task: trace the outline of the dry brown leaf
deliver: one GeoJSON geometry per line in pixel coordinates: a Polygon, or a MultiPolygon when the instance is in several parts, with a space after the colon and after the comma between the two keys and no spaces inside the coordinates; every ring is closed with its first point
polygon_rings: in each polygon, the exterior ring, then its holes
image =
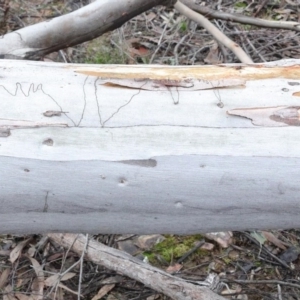
{"type": "Polygon", "coordinates": [[[166,270],[167,273],[171,273],[172,274],[177,272],[180,271],[181,267],[182,269],[182,265],[177,263],[173,265],[168,267],[166,270]]]}
{"type": "Polygon", "coordinates": [[[220,60],[219,51],[218,47],[219,49],[218,43],[214,42],[212,46],[211,46],[208,54],[204,60],[206,63],[211,64],[218,64],[222,63],[222,60],[220,60]]]}
{"type": "Polygon", "coordinates": [[[261,232],[265,238],[279,248],[283,250],[286,250],[286,248],[284,244],[276,237],[270,232],[265,231],[261,231],[261,232]]]}
{"type": "Polygon", "coordinates": [[[221,292],[221,295],[238,294],[241,293],[242,290],[241,287],[238,286],[234,289],[229,289],[228,287],[221,292]]]}
{"type": "Polygon", "coordinates": [[[209,239],[216,241],[222,248],[227,248],[232,242],[232,237],[233,235],[231,231],[226,231],[228,232],[221,232],[207,233],[203,235],[209,239]]]}
{"type": "Polygon", "coordinates": [[[44,281],[44,274],[42,266],[39,264],[37,260],[29,256],[26,257],[30,260],[37,277],[35,281],[34,279],[34,283],[32,286],[32,291],[35,292],[34,299],[39,300],[43,300],[44,281]]]}
{"type": "Polygon", "coordinates": [[[97,295],[96,295],[91,299],[94,300],[98,300],[102,298],[110,292],[115,286],[115,284],[104,285],[98,292],[97,295]]]}
{"type": "Polygon", "coordinates": [[[23,241],[18,244],[17,245],[10,253],[10,261],[13,263],[18,259],[24,247],[28,244],[31,239],[31,238],[28,239],[23,241]]]}
{"type": "Polygon", "coordinates": [[[61,281],[65,281],[70,279],[74,277],[75,275],[76,277],[76,273],[69,272],[65,274],[64,274],[61,279],[61,281]]]}
{"type": "Polygon", "coordinates": [[[77,274],[75,273],[69,272],[65,274],[60,278],[60,274],[56,274],[49,277],[45,279],[44,284],[47,286],[54,286],[57,282],[58,280],[63,281],[65,281],[72,278],[77,274]]]}
{"type": "Polygon", "coordinates": [[[62,288],[58,287],[57,288],[54,292],[51,292],[48,297],[50,299],[60,300],[64,300],[64,292],[62,288]]]}
{"type": "MultiPolygon", "coordinates": [[[[9,256],[11,252],[11,250],[0,250],[0,255],[3,256],[9,256]]],[[[1,137],[1,133],[0,135],[1,137]]]]}
{"type": "Polygon", "coordinates": [[[59,274],[55,274],[51,276],[46,278],[44,282],[45,285],[48,286],[54,286],[56,284],[59,279],[59,274]]]}
{"type": "Polygon", "coordinates": [[[116,276],[112,276],[104,279],[102,280],[101,280],[100,284],[103,285],[114,284],[119,283],[123,280],[123,276],[117,275],[116,276]]]}
{"type": "Polygon", "coordinates": [[[158,295],[152,295],[146,298],[148,299],[145,300],[153,300],[160,299],[160,296],[158,295]]]}
{"type": "Polygon", "coordinates": [[[27,250],[27,254],[31,257],[33,257],[35,255],[36,249],[36,248],[32,246],[27,250]]]}
{"type": "Polygon", "coordinates": [[[13,286],[9,285],[5,287],[4,290],[5,294],[3,296],[3,300],[19,300],[14,296],[12,287],[13,286]]]}
{"type": "Polygon", "coordinates": [[[15,293],[15,297],[16,296],[18,300],[33,300],[35,299],[31,296],[26,295],[21,293],[15,293]]]}
{"type": "Polygon", "coordinates": [[[7,281],[7,279],[9,275],[11,270],[10,268],[6,268],[1,274],[0,279],[0,289],[2,289],[5,285],[7,281]]]}
{"type": "Polygon", "coordinates": [[[300,97],[300,91],[296,92],[295,92],[291,95],[295,96],[300,97]]]}
{"type": "MultiPolygon", "coordinates": [[[[59,282],[58,287],[60,287],[73,294],[78,296],[78,292],[76,292],[72,290],[66,286],[61,283],[60,284],[59,282]]],[[[82,295],[79,296],[84,297],[82,295]]]]}
{"type": "Polygon", "coordinates": [[[214,248],[214,244],[210,243],[205,243],[199,248],[201,249],[209,251],[212,251],[214,248]]]}

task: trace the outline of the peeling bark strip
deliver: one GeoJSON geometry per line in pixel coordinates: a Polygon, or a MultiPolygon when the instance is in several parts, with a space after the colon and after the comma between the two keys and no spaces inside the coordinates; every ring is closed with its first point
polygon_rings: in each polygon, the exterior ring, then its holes
{"type": "Polygon", "coordinates": [[[282,122],[290,126],[300,126],[300,108],[299,106],[295,106],[293,107],[287,107],[274,112],[274,114],[270,116],[270,119],[275,121],[278,122],[282,122]]]}
{"type": "Polygon", "coordinates": [[[246,108],[234,109],[227,112],[230,115],[234,115],[244,117],[252,120],[252,124],[260,126],[300,126],[300,106],[283,106],[281,107],[264,107],[246,108]]]}
{"type": "MultiPolygon", "coordinates": [[[[181,66],[163,66],[151,66],[147,67],[143,66],[130,66],[126,65],[114,66],[102,65],[101,67],[97,66],[91,66],[83,65],[74,69],[75,72],[91,76],[94,76],[102,78],[121,79],[143,79],[148,78],[152,80],[181,80],[186,78],[190,78],[204,80],[241,80],[256,80],[276,78],[282,78],[299,80],[300,76],[300,64],[295,60],[286,60],[282,63],[277,62],[261,64],[243,65],[231,65],[201,66],[191,66],[187,67],[181,66]]],[[[73,68],[68,63],[67,68],[73,68]]]]}
{"type": "Polygon", "coordinates": [[[111,86],[127,87],[132,88],[144,90],[155,91],[162,91],[169,90],[172,88],[177,91],[194,91],[208,89],[221,88],[233,86],[243,86],[247,81],[240,79],[217,80],[213,80],[191,79],[193,78],[179,80],[169,79],[132,79],[120,79],[108,78],[110,79],[101,78],[100,84],[111,86]]]}

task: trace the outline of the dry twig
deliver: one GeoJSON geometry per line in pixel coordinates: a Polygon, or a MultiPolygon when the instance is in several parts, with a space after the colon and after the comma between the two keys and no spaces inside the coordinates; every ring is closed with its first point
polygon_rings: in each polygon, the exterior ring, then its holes
{"type": "Polygon", "coordinates": [[[239,23],[252,25],[260,27],[278,29],[282,29],[291,30],[295,31],[300,32],[300,23],[296,22],[286,21],[275,21],[267,20],[251,17],[245,16],[240,14],[228,13],[220,11],[216,11],[208,7],[202,6],[195,4],[190,0],[181,0],[182,3],[187,6],[194,11],[199,13],[203,15],[209,19],[220,19],[239,23]]]}
{"type": "Polygon", "coordinates": [[[235,43],[231,40],[224,34],[220,31],[207,19],[202,15],[195,12],[179,1],[178,0],[174,6],[174,8],[187,17],[196,22],[206,29],[206,30],[210,32],[219,43],[223,44],[234,52],[236,56],[240,59],[241,62],[246,63],[253,63],[252,59],[249,57],[239,45],[235,43]]]}

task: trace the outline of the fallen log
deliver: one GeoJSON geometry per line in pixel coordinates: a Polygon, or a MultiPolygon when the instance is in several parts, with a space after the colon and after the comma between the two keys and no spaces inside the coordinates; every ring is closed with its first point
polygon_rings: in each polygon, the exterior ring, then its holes
{"type": "Polygon", "coordinates": [[[300,168],[299,113],[300,69],[299,60],[282,61],[270,64],[174,67],[164,66],[125,66],[62,64],[26,61],[0,60],[0,151],[1,205],[0,232],[33,233],[51,231],[118,233],[172,233],[183,234],[210,231],[261,228],[290,228],[299,226],[299,184],[300,168]]]}

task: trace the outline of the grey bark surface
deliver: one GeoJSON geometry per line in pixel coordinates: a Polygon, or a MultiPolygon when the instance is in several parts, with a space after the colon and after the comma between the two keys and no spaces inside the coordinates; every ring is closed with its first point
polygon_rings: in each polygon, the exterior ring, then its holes
{"type": "Polygon", "coordinates": [[[0,173],[1,233],[33,233],[51,231],[116,233],[169,233],[186,234],[224,230],[238,230],[258,228],[288,228],[299,227],[299,202],[300,150],[298,110],[300,67],[296,60],[263,65],[241,65],[197,67],[77,65],[0,60],[0,173]],[[232,112],[247,113],[261,107],[258,111],[260,126],[254,125],[250,119],[233,115],[232,112]],[[260,114],[267,107],[277,117],[260,114]]]}

